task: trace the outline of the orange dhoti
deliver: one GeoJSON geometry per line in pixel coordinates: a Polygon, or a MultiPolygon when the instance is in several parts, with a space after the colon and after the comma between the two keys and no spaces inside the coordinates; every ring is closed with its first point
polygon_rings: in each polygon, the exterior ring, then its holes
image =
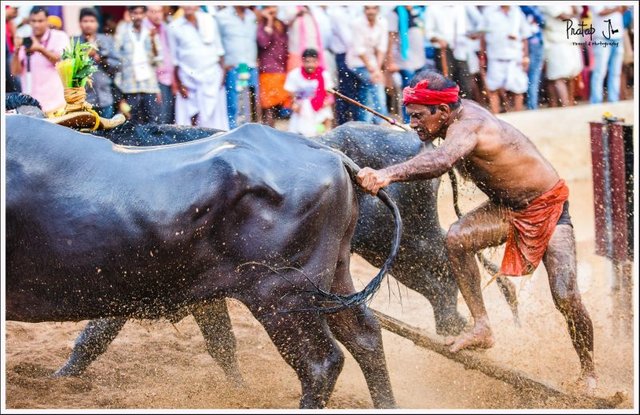
{"type": "Polygon", "coordinates": [[[526,208],[516,211],[509,211],[508,216],[511,226],[506,245],[500,273],[507,276],[520,276],[532,273],[540,263],[563,211],[563,205],[568,198],[569,192],[564,180],[559,180],[554,187],[532,201],[526,208]]]}
{"type": "Polygon", "coordinates": [[[260,104],[263,109],[270,108],[280,105],[286,107],[290,107],[291,98],[288,92],[284,88],[287,73],[260,73],[259,78],[260,104]]]}

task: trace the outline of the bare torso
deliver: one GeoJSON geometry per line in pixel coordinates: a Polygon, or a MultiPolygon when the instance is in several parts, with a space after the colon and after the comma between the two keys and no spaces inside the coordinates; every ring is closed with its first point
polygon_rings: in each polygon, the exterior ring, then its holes
{"type": "Polygon", "coordinates": [[[457,161],[454,165],[462,176],[471,180],[495,203],[515,208],[524,207],[531,201],[553,187],[559,179],[558,173],[524,134],[506,122],[502,121],[473,101],[463,100],[463,106],[458,118],[448,129],[445,140],[458,141],[460,137],[452,138],[456,135],[474,132],[476,142],[471,152],[457,161]]]}

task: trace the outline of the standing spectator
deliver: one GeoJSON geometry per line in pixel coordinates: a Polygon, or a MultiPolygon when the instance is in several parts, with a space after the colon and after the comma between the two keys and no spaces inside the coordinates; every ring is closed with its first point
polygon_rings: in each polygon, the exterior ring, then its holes
{"type": "MultiPolygon", "coordinates": [[[[371,107],[386,116],[386,97],[383,82],[382,66],[388,45],[388,26],[386,21],[379,16],[379,6],[364,6],[365,16],[355,19],[352,24],[353,41],[347,53],[346,61],[348,66],[356,75],[359,81],[358,101],[371,107]]],[[[379,124],[383,121],[378,116],[374,119],[371,113],[359,108],[356,120],[379,124]]]]}
{"type": "Polygon", "coordinates": [[[309,137],[321,134],[330,128],[333,117],[331,106],[330,96],[325,90],[333,87],[332,79],[326,70],[319,65],[318,52],[313,49],[306,49],[302,55],[302,67],[291,70],[287,75],[285,89],[292,94],[294,101],[292,107],[293,112],[289,124],[289,131],[309,137]]]}
{"type": "Polygon", "coordinates": [[[147,9],[147,14],[143,24],[151,32],[155,32],[156,36],[155,42],[159,43],[161,51],[161,61],[156,68],[156,75],[161,97],[158,118],[158,122],[162,124],[174,124],[174,118],[175,94],[174,69],[169,42],[168,28],[164,20],[165,16],[163,6],[150,5],[147,9]]]}
{"type": "Polygon", "coordinates": [[[467,55],[467,64],[470,77],[471,98],[485,107],[487,103],[486,82],[486,56],[481,54],[484,22],[484,18],[481,12],[477,6],[465,6],[468,30],[466,43],[467,55]]]}
{"type": "Polygon", "coordinates": [[[593,47],[594,67],[591,75],[590,94],[590,103],[603,103],[603,84],[606,76],[607,80],[607,102],[618,102],[620,94],[621,73],[624,54],[623,35],[624,30],[623,17],[626,6],[593,5],[589,6],[592,12],[592,23],[595,30],[593,37],[594,43],[593,47]]]}
{"type": "Polygon", "coordinates": [[[229,125],[231,129],[238,127],[238,111],[239,101],[238,86],[239,68],[241,64],[247,65],[249,73],[248,86],[250,90],[250,98],[252,118],[256,122],[258,86],[257,57],[257,25],[255,13],[246,6],[228,6],[217,13],[215,17],[218,25],[225,53],[224,60],[226,98],[227,102],[227,113],[229,120],[229,125]]]}
{"type": "Polygon", "coordinates": [[[17,8],[12,6],[5,6],[5,49],[5,84],[6,92],[20,92],[19,79],[11,75],[11,61],[15,52],[14,39],[16,29],[13,21],[17,15],[17,8]]]}
{"type": "Polygon", "coordinates": [[[427,7],[426,14],[425,37],[433,44],[435,52],[434,60],[438,71],[455,81],[460,86],[462,98],[471,97],[471,76],[468,69],[467,58],[468,39],[467,14],[464,5],[433,5],[427,7]]]}
{"type": "Polygon", "coordinates": [[[527,109],[538,109],[539,99],[538,100],[542,72],[544,61],[544,46],[542,32],[544,25],[544,18],[538,6],[520,6],[527,19],[531,35],[527,38],[529,57],[530,59],[528,72],[529,84],[527,94],[527,109]]]}
{"type": "MultiPolygon", "coordinates": [[[[399,72],[402,81],[401,88],[408,86],[415,73],[426,65],[426,56],[424,52],[425,43],[424,40],[422,9],[417,6],[397,6],[388,14],[389,30],[389,43],[387,51],[386,66],[386,70],[390,72],[399,72]]],[[[409,123],[409,118],[403,105],[402,110],[404,123],[409,123]]]]}
{"type": "Polygon", "coordinates": [[[633,8],[628,8],[623,14],[624,29],[623,38],[624,53],[623,54],[623,61],[621,79],[620,100],[633,99],[634,67],[634,46],[633,42],[634,34],[634,26],[633,22],[634,16],[633,8]]]}
{"type": "Polygon", "coordinates": [[[75,38],[77,41],[90,43],[95,47],[89,51],[89,55],[95,62],[98,70],[92,76],[91,86],[87,88],[87,96],[86,101],[94,106],[94,108],[103,118],[112,118],[114,115],[114,100],[112,92],[112,88],[113,78],[120,68],[120,59],[115,50],[113,41],[108,35],[97,33],[98,27],[98,16],[97,11],[93,8],[84,8],[80,10],[79,18],[80,28],[83,34],[75,38]]]}
{"type": "Polygon", "coordinates": [[[104,13],[102,16],[103,20],[103,26],[102,24],[103,30],[102,28],[103,33],[109,36],[114,37],[116,32],[117,26],[118,24],[115,18],[115,17],[108,13],[104,13]]]}
{"type": "Polygon", "coordinates": [[[523,110],[523,94],[527,91],[528,81],[526,72],[529,62],[527,40],[530,33],[526,19],[519,7],[505,6],[489,6],[484,9],[486,54],[488,59],[486,81],[489,97],[491,111],[495,114],[500,112],[502,97],[506,108],[510,107],[508,102],[513,100],[513,110],[518,111],[523,110]]]}
{"type": "Polygon", "coordinates": [[[317,21],[309,6],[286,6],[281,8],[281,18],[287,25],[289,42],[288,49],[289,53],[287,67],[288,71],[301,67],[302,60],[301,56],[304,50],[309,49],[315,49],[319,54],[319,65],[325,67],[325,61],[323,52],[322,35],[317,21]]]}
{"type": "Polygon", "coordinates": [[[570,90],[570,83],[583,69],[583,59],[580,48],[572,43],[581,40],[566,35],[567,20],[573,20],[573,27],[578,27],[578,10],[576,6],[566,5],[547,5],[539,7],[545,19],[545,26],[543,30],[544,48],[546,67],[546,76],[550,83],[550,94],[556,99],[551,99],[550,104],[564,106],[573,105],[573,95],[570,90]]]}
{"type": "MultiPolygon", "coordinates": [[[[320,42],[323,48],[322,55],[324,60],[323,65],[325,69],[335,81],[337,74],[337,70],[334,53],[329,49],[332,36],[332,26],[331,17],[328,11],[329,5],[310,5],[310,10],[316,22],[320,37],[320,42]]],[[[330,99],[334,99],[332,95],[330,99]]]]}
{"type": "Polygon", "coordinates": [[[224,89],[224,73],[222,68],[224,64],[224,50],[215,18],[208,13],[199,10],[198,6],[186,5],[182,7],[184,15],[175,19],[169,26],[170,47],[175,68],[174,74],[178,91],[175,108],[176,123],[180,125],[195,125],[225,130],[229,130],[229,121],[227,116],[226,95],[224,89]]]}
{"type": "Polygon", "coordinates": [[[263,113],[262,122],[274,128],[277,108],[290,107],[290,97],[284,86],[287,74],[286,70],[288,41],[286,24],[277,18],[277,6],[265,6],[262,10],[258,23],[257,36],[259,80],[259,99],[263,113]]]}
{"type": "MultiPolygon", "coordinates": [[[[17,15],[13,20],[16,31],[15,36],[24,38],[32,36],[32,31],[30,23],[30,13],[33,7],[28,4],[23,4],[16,7],[17,11],[17,15]]],[[[47,19],[48,17],[48,7],[47,9],[47,19]]]]}
{"type": "MultiPolygon", "coordinates": [[[[357,77],[346,64],[346,55],[352,43],[352,38],[351,23],[354,16],[352,6],[342,6],[329,6],[327,12],[330,17],[332,31],[332,35],[330,39],[329,47],[335,56],[337,73],[337,91],[350,98],[355,98],[359,87],[357,77]]],[[[335,106],[336,122],[339,125],[355,120],[358,109],[354,104],[337,97],[335,106]]]]}
{"type": "Polygon", "coordinates": [[[15,46],[19,54],[11,62],[11,72],[13,76],[20,76],[22,92],[30,95],[40,102],[44,112],[48,113],[63,109],[66,103],[64,97],[64,88],[56,70],[55,65],[60,59],[64,49],[69,46],[69,38],[66,33],[48,28],[48,12],[46,8],[41,6],[36,6],[31,9],[29,17],[29,23],[32,35],[24,39],[20,37],[16,38],[15,46]]]}
{"type": "Polygon", "coordinates": [[[142,23],[146,12],[146,6],[129,6],[128,11],[132,22],[126,23],[116,31],[115,43],[116,51],[121,57],[122,61],[121,71],[116,74],[115,82],[122,93],[125,101],[130,107],[130,121],[135,124],[152,123],[158,123],[159,86],[156,76],[155,68],[161,58],[156,42],[154,41],[155,31],[147,29],[142,23]]]}

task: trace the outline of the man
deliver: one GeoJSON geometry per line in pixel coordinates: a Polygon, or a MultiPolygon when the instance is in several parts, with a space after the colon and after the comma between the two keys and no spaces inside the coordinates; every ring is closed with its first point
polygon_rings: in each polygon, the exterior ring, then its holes
{"type": "Polygon", "coordinates": [[[11,72],[13,76],[20,76],[21,90],[37,99],[46,113],[50,113],[65,107],[64,89],[54,65],[61,59],[62,51],[69,46],[69,38],[65,32],[48,28],[48,12],[46,8],[41,6],[35,6],[30,10],[29,21],[33,36],[25,38],[17,37],[15,44],[18,53],[11,62],[11,72]]]}
{"type": "Polygon", "coordinates": [[[179,91],[176,96],[175,115],[177,125],[194,125],[225,130],[229,130],[229,121],[227,117],[226,98],[224,88],[223,57],[225,53],[215,18],[211,14],[200,11],[198,6],[186,5],[182,7],[184,15],[170,23],[169,41],[173,60],[175,64],[174,76],[179,91]]]}
{"type": "Polygon", "coordinates": [[[470,31],[466,7],[462,5],[448,5],[439,4],[428,6],[426,11],[425,36],[435,48],[435,60],[436,68],[442,73],[449,76],[459,84],[464,97],[470,97],[473,89],[467,61],[468,57],[469,41],[468,35],[470,31]]]}
{"type": "Polygon", "coordinates": [[[113,78],[120,68],[120,59],[115,50],[114,44],[111,37],[97,32],[99,24],[97,11],[93,8],[84,8],[80,10],[79,21],[82,35],[75,38],[81,42],[87,42],[92,44],[95,48],[89,50],[89,56],[95,61],[98,71],[92,75],[92,83],[91,87],[87,87],[87,100],[94,108],[99,115],[105,118],[111,118],[114,114],[114,100],[112,92],[112,88],[113,78]]]}
{"type": "Polygon", "coordinates": [[[487,6],[483,11],[485,40],[487,61],[486,85],[489,93],[490,110],[495,114],[501,112],[502,103],[507,110],[512,108],[516,111],[522,111],[524,99],[523,95],[527,90],[528,82],[527,73],[529,61],[527,39],[530,33],[526,18],[519,7],[505,6],[487,6]],[[512,100],[513,105],[509,105],[512,100]]]}
{"type": "Polygon", "coordinates": [[[262,111],[262,123],[274,127],[276,117],[280,110],[291,107],[290,96],[284,88],[287,74],[286,69],[288,51],[288,40],[286,24],[277,18],[278,6],[263,6],[258,24],[257,34],[259,83],[259,98],[262,111]]]}
{"type": "Polygon", "coordinates": [[[618,102],[620,94],[621,74],[624,54],[623,41],[623,14],[628,6],[589,5],[592,15],[593,27],[595,31],[593,35],[594,45],[592,49],[594,57],[594,68],[591,76],[590,103],[603,103],[603,86],[605,78],[607,79],[607,96],[608,102],[618,102]]]}
{"type": "Polygon", "coordinates": [[[544,18],[538,6],[520,6],[520,8],[525,15],[529,26],[530,35],[527,39],[530,62],[527,75],[529,80],[527,94],[527,109],[537,109],[539,100],[538,98],[542,72],[544,61],[544,46],[542,33],[542,29],[545,23],[544,18]]]}
{"type": "MultiPolygon", "coordinates": [[[[408,86],[415,73],[421,69],[426,65],[426,56],[424,50],[425,46],[422,10],[419,6],[397,6],[388,14],[389,28],[389,45],[387,50],[386,63],[386,70],[400,73],[403,88],[408,86]]],[[[403,108],[403,123],[409,123],[409,117],[403,108]]]]}
{"type": "Polygon", "coordinates": [[[574,105],[573,86],[572,88],[573,79],[581,73],[584,67],[581,47],[574,43],[582,41],[580,37],[567,36],[566,28],[569,23],[578,28],[580,22],[579,6],[558,3],[547,3],[539,8],[545,19],[543,33],[545,68],[545,76],[548,82],[549,102],[551,106],[569,106],[574,105]]]}
{"type": "Polygon", "coordinates": [[[143,23],[149,31],[155,31],[156,37],[156,42],[160,44],[161,54],[161,62],[156,68],[156,76],[161,95],[159,116],[158,120],[160,124],[174,124],[174,106],[175,100],[174,95],[175,86],[173,78],[174,72],[174,66],[172,60],[168,37],[168,29],[167,25],[164,21],[164,13],[163,6],[152,5],[147,7],[147,13],[146,18],[143,23]]]}
{"type": "Polygon", "coordinates": [[[450,227],[446,241],[449,259],[459,287],[474,319],[474,329],[448,341],[451,353],[470,347],[491,348],[494,340],[481,292],[480,275],[474,254],[485,248],[507,243],[501,269],[503,275],[514,276],[532,273],[542,259],[547,271],[554,302],[566,319],[573,345],[579,357],[582,370],[580,381],[587,391],[593,391],[597,383],[593,358],[593,325],[581,299],[576,280],[575,240],[568,210],[568,189],[555,170],[539,152],[530,140],[512,126],[500,120],[472,100],[460,100],[458,85],[435,72],[420,72],[403,92],[403,100],[411,120],[410,124],[422,141],[429,142],[439,137],[445,138],[443,144],[435,150],[422,152],[408,161],[378,170],[363,168],[358,175],[358,180],[364,188],[373,194],[393,182],[436,178],[454,167],[462,174],[474,182],[490,199],[464,216],[450,227]]]}
{"type": "MultiPolygon", "coordinates": [[[[358,91],[357,95],[360,102],[372,107],[381,114],[386,115],[387,111],[386,98],[382,68],[388,45],[388,26],[387,21],[379,16],[380,6],[364,6],[364,15],[354,20],[351,26],[353,35],[352,42],[346,54],[346,64],[356,76],[358,83],[358,91]]],[[[381,123],[381,118],[373,118],[372,114],[359,107],[355,120],[359,121],[381,123]]]]}
{"type": "Polygon", "coordinates": [[[330,129],[333,118],[330,96],[326,91],[334,87],[332,79],[327,70],[318,65],[318,52],[314,49],[306,49],[302,55],[302,67],[291,70],[287,75],[284,89],[292,95],[293,100],[292,113],[289,125],[289,131],[311,137],[324,133],[330,129]]]}
{"type": "Polygon", "coordinates": [[[257,41],[257,25],[256,14],[246,6],[227,6],[216,14],[216,18],[225,52],[224,60],[225,64],[225,82],[229,128],[237,128],[239,120],[256,121],[257,117],[258,78],[257,63],[258,48],[257,41]],[[242,83],[241,76],[248,76],[247,85],[250,95],[250,108],[240,109],[243,97],[240,93],[242,83]],[[241,70],[245,68],[240,64],[245,64],[248,68],[248,74],[244,74],[241,70]],[[247,119],[246,114],[251,114],[251,119],[247,119]]]}
{"type": "MultiPolygon", "coordinates": [[[[336,89],[342,94],[348,97],[356,97],[356,92],[359,88],[355,74],[349,68],[346,63],[346,54],[351,45],[353,36],[350,24],[353,18],[355,18],[354,6],[338,5],[333,5],[328,8],[327,12],[330,17],[331,23],[332,35],[330,39],[329,47],[335,58],[337,74],[337,82],[336,89]]],[[[359,107],[343,99],[339,98],[335,102],[335,108],[336,124],[340,125],[350,121],[354,121],[359,107]]]]}
{"type": "Polygon", "coordinates": [[[5,87],[7,92],[20,92],[20,86],[19,79],[11,75],[11,63],[15,50],[14,39],[16,28],[13,21],[17,15],[17,8],[12,6],[6,5],[5,9],[5,60],[6,64],[5,69],[5,87]]]}
{"type": "Polygon", "coordinates": [[[116,31],[115,40],[116,52],[121,56],[122,62],[121,71],[116,74],[115,83],[122,92],[126,103],[131,107],[130,114],[130,121],[135,124],[152,123],[158,123],[158,106],[160,90],[158,86],[155,69],[161,58],[160,48],[154,39],[155,33],[153,29],[149,30],[142,24],[145,17],[146,6],[128,6],[128,11],[131,21],[123,23],[122,28],[116,31]]]}

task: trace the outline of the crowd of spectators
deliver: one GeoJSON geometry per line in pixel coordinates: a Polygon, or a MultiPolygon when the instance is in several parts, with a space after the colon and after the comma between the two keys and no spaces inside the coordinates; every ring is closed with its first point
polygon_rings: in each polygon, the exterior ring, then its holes
{"type": "Polygon", "coordinates": [[[277,119],[286,119],[289,130],[309,137],[351,120],[379,123],[384,120],[330,93],[335,90],[381,113],[408,122],[401,104],[401,91],[418,71],[430,68],[441,72],[459,84],[463,98],[477,100],[494,113],[551,106],[562,106],[628,99],[633,79],[633,12],[627,5],[582,6],[549,4],[542,6],[436,5],[423,6],[360,5],[264,6],[128,6],[120,22],[101,14],[99,8],[81,8],[79,15],[80,33],[65,33],[60,17],[51,13],[51,6],[6,6],[6,91],[21,91],[37,98],[46,112],[55,112],[64,106],[63,88],[54,67],[72,37],[94,45],[90,53],[98,68],[86,98],[104,118],[122,112],[133,123],[171,123],[229,129],[251,120],[274,126],[277,119]]]}

